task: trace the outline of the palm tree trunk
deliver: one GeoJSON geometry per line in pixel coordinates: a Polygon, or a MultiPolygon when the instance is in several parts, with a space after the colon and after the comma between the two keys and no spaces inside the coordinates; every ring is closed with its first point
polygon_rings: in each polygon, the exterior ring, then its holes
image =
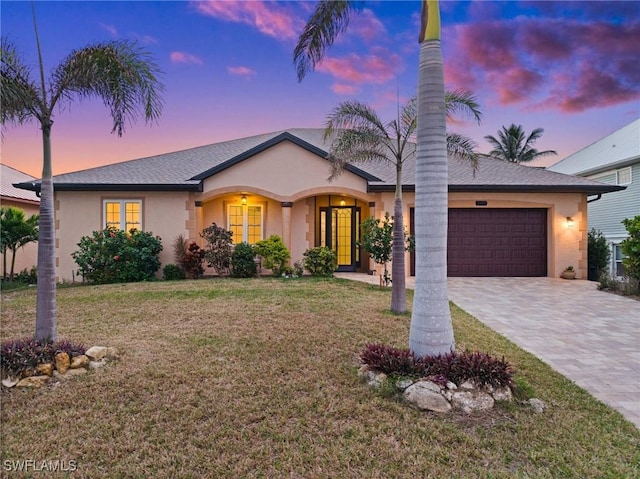
{"type": "MultiPolygon", "coordinates": [[[[428,38],[421,43],[420,54],[418,97],[416,188],[415,226],[416,236],[416,280],[409,341],[410,348],[418,357],[448,353],[455,347],[448,299],[447,280],[448,175],[445,100],[442,52],[438,27],[437,38],[428,38]]],[[[439,23],[439,14],[437,2],[429,2],[429,22],[435,20],[439,23]]]]}
{"type": "Polygon", "coordinates": [[[405,249],[402,192],[401,173],[401,168],[398,168],[396,183],[396,193],[394,203],[393,233],[392,254],[392,288],[391,311],[395,313],[406,313],[406,303],[405,276],[405,249]]]}
{"type": "Polygon", "coordinates": [[[39,230],[38,253],[36,327],[36,339],[57,340],[56,310],[56,282],[55,259],[55,235],[54,202],[51,161],[51,144],[50,139],[51,123],[42,121],[43,141],[43,170],[41,182],[40,215],[39,230]]]}

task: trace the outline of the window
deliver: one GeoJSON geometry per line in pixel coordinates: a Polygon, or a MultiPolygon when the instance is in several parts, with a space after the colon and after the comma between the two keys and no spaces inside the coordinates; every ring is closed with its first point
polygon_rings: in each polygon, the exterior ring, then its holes
{"type": "Polygon", "coordinates": [[[254,244],[263,239],[263,229],[262,206],[258,205],[229,205],[228,210],[228,229],[233,232],[233,240],[235,244],[242,242],[246,242],[250,244],[254,244]]]}
{"type": "Polygon", "coordinates": [[[103,223],[105,228],[112,227],[126,231],[133,229],[142,230],[142,200],[104,200],[104,219],[103,223]]]}
{"type": "Polygon", "coordinates": [[[623,256],[622,249],[620,244],[613,244],[613,273],[614,277],[621,277],[625,275],[624,266],[622,262],[623,260],[623,256]]]}
{"type": "Polygon", "coordinates": [[[630,184],[632,181],[632,172],[631,167],[627,167],[629,168],[624,168],[616,171],[616,184],[619,185],[623,185],[630,184]]]}

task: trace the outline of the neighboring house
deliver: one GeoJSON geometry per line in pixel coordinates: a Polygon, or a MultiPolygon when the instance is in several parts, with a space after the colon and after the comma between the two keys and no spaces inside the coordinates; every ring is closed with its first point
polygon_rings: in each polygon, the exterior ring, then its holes
{"type": "MultiPolygon", "coordinates": [[[[3,164],[0,164],[0,202],[1,206],[6,207],[10,206],[18,208],[25,212],[25,218],[28,218],[34,214],[39,214],[39,207],[40,201],[35,192],[17,188],[13,184],[36,181],[36,178],[3,164]]],[[[19,249],[16,254],[14,270],[17,273],[25,269],[29,269],[37,263],[37,242],[32,242],[19,249]]],[[[11,264],[11,253],[7,253],[7,272],[9,272],[11,264]]],[[[4,257],[2,260],[0,274],[4,271],[4,257]]]]}
{"type": "Polygon", "coordinates": [[[640,118],[628,125],[547,168],[551,171],[570,174],[595,180],[612,185],[618,185],[626,188],[603,196],[596,195],[588,199],[589,229],[594,228],[602,232],[611,245],[610,275],[615,276],[622,276],[623,272],[620,242],[628,236],[622,220],[640,215],[640,118]]]}
{"type": "MultiPolygon", "coordinates": [[[[291,252],[292,261],[302,259],[304,251],[315,246],[327,246],[336,250],[340,271],[368,271],[373,264],[359,246],[361,222],[369,216],[381,218],[393,210],[395,169],[390,165],[372,164],[358,168],[351,166],[333,182],[329,182],[328,146],[320,129],[290,129],[109,165],[54,177],[58,280],[68,280],[77,268],[71,257],[81,237],[106,226],[114,226],[125,229],[138,228],[161,236],[164,247],[161,257],[162,264],[174,263],[172,244],[177,234],[202,243],[199,233],[213,222],[233,231],[233,240],[253,243],[272,234],[280,235],[291,252]]],[[[607,193],[621,188],[612,185],[487,158],[481,159],[476,172],[467,164],[454,159],[450,160],[449,187],[450,192],[449,273],[456,276],[558,276],[569,263],[576,268],[579,277],[586,277],[587,259],[587,195],[607,193]]],[[[412,214],[415,203],[414,186],[415,162],[415,157],[404,166],[404,200],[407,228],[412,229],[412,214]]],[[[27,181],[18,187],[29,189],[40,188],[27,181]]]]}

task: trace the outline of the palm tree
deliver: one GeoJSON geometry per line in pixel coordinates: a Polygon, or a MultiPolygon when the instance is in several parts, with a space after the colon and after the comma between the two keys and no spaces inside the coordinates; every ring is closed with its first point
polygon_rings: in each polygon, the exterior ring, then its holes
{"type": "Polygon", "coordinates": [[[55,340],[57,336],[55,260],[54,197],[52,177],[51,136],[54,108],[60,103],[95,97],[101,98],[110,111],[113,122],[113,132],[121,136],[127,124],[142,114],[147,122],[155,120],[159,117],[162,107],[160,92],[164,89],[158,78],[160,71],[148,54],[137,48],[135,44],[125,41],[99,43],[71,52],[67,58],[54,69],[47,82],[45,76],[39,38],[35,17],[35,9],[32,4],[33,17],[38,57],[39,82],[32,80],[30,68],[23,62],[12,43],[3,36],[0,51],[0,100],[2,105],[0,121],[3,126],[7,123],[18,124],[33,120],[37,121],[42,131],[43,145],[43,167],[40,188],[41,195],[40,210],[40,234],[37,264],[38,272],[35,338],[55,340]]]}
{"type": "MultiPolygon", "coordinates": [[[[421,28],[419,36],[420,54],[417,118],[416,209],[416,259],[417,275],[409,341],[410,348],[419,356],[447,353],[455,347],[448,300],[446,263],[447,227],[448,206],[447,201],[448,177],[445,98],[442,53],[440,39],[440,17],[438,0],[422,0],[421,28]]],[[[299,81],[323,58],[325,49],[329,47],[338,35],[346,29],[350,15],[358,11],[359,2],[323,0],[316,7],[304,28],[293,54],[299,81]]]]}
{"type": "Polygon", "coordinates": [[[492,146],[493,150],[489,152],[488,156],[515,163],[527,163],[544,156],[553,155],[557,155],[557,151],[551,150],[539,151],[533,148],[533,144],[538,140],[544,131],[542,128],[535,128],[527,138],[525,132],[521,125],[512,124],[507,128],[503,126],[501,131],[498,131],[498,138],[488,135],[484,137],[492,146]]]}
{"type": "Polygon", "coordinates": [[[38,240],[38,215],[32,215],[27,219],[23,210],[10,206],[8,207],[0,207],[0,252],[2,252],[4,268],[3,271],[3,278],[13,281],[16,254],[18,249],[23,247],[29,243],[38,240]],[[7,252],[12,251],[10,272],[7,276],[7,252]]]}
{"type": "MultiPolygon", "coordinates": [[[[416,127],[417,103],[414,97],[399,109],[398,118],[386,123],[382,122],[374,110],[367,105],[357,101],[349,101],[339,104],[328,116],[325,131],[325,139],[334,137],[329,154],[332,169],[329,181],[341,174],[348,163],[389,163],[395,167],[396,176],[393,218],[392,286],[391,311],[397,313],[406,313],[405,274],[405,237],[403,215],[402,186],[402,171],[405,161],[416,154],[413,144],[416,127]]],[[[464,112],[472,116],[479,122],[481,117],[479,107],[472,94],[462,91],[447,92],[445,101],[448,115],[454,112],[464,112]]],[[[474,149],[476,145],[471,139],[458,134],[449,134],[447,138],[447,146],[449,153],[476,163],[477,159],[474,149]]]]}

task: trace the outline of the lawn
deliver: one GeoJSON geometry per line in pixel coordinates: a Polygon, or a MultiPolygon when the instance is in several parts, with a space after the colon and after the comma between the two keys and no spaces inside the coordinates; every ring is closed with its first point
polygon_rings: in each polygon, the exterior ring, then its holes
{"type": "MultiPolygon", "coordinates": [[[[507,356],[517,373],[550,408],[542,415],[518,404],[500,405],[488,414],[467,415],[422,413],[366,387],[357,377],[357,354],[367,342],[382,342],[401,347],[407,344],[410,317],[389,314],[390,291],[339,279],[262,279],[244,280],[208,280],[62,288],[58,292],[59,336],[91,345],[115,346],[121,353],[120,360],[88,375],[38,390],[2,390],[2,469],[5,476],[7,461],[32,460],[75,461],[78,470],[68,477],[107,478],[242,478],[246,477],[291,478],[640,478],[640,432],[616,412],[453,305],[452,310],[458,346],[507,356]]],[[[34,329],[35,293],[33,289],[2,293],[1,340],[29,335],[34,329]]],[[[9,477],[51,477],[55,474],[11,473],[9,477]]]]}

